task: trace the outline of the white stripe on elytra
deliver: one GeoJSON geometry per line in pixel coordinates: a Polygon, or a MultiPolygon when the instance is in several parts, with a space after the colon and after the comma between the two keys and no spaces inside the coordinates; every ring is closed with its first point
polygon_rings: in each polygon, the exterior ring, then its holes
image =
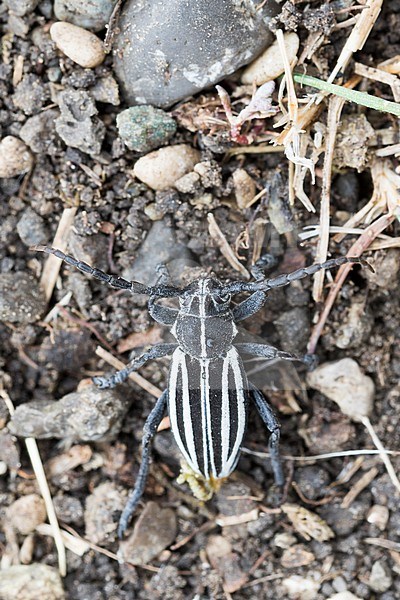
{"type": "Polygon", "coordinates": [[[237,430],[236,439],[229,458],[226,464],[225,474],[220,476],[227,476],[233,469],[244,435],[246,418],[245,407],[245,401],[244,382],[238,358],[238,354],[236,349],[232,347],[230,351],[226,354],[233,372],[237,402],[237,430]]]}
{"type": "Polygon", "coordinates": [[[200,472],[195,448],[192,419],[190,409],[190,394],[187,367],[184,352],[178,348],[172,355],[169,388],[169,414],[171,423],[171,427],[177,444],[188,463],[195,471],[200,472]],[[178,423],[176,406],[177,402],[177,382],[179,369],[181,370],[182,378],[183,426],[188,450],[187,452],[181,437],[178,423]]]}
{"type": "Polygon", "coordinates": [[[229,445],[230,439],[230,414],[229,391],[229,372],[230,360],[227,355],[223,360],[222,379],[221,383],[222,393],[221,420],[221,469],[220,476],[224,476],[225,470],[225,466],[228,460],[229,445]]]}

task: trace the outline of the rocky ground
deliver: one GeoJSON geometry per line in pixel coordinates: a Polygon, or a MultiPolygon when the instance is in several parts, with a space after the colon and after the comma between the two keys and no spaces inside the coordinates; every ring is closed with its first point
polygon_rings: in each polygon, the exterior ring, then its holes
{"type": "MultiPolygon", "coordinates": [[[[91,376],[112,374],[111,355],[125,362],[150,345],[172,338],[148,316],[145,298],[109,288],[34,251],[36,244],[68,245],[68,253],[112,274],[153,284],[156,264],[166,260],[176,281],[187,282],[197,274],[212,271],[224,281],[246,278],[251,263],[267,250],[277,259],[271,277],[314,262],[319,238],[304,236],[304,227],[319,224],[326,177],[320,145],[333,128],[326,101],[303,136],[309,146],[303,155],[315,166],[316,180],[313,186],[308,173],[296,188],[284,151],[272,152],[270,143],[284,129],[272,127],[283,116],[277,107],[277,89],[264,88],[257,105],[251,102],[253,73],[228,65],[219,96],[214,86],[183,103],[157,97],[158,107],[129,108],[120,92],[130,82],[117,80],[112,54],[104,55],[102,44],[111,3],[88,16],[81,2],[9,1],[0,3],[2,58],[0,66],[0,335],[1,351],[0,392],[0,486],[1,545],[0,598],[38,598],[39,592],[23,586],[33,575],[43,598],[96,599],[267,598],[396,600],[400,595],[400,531],[399,494],[380,456],[359,451],[375,448],[368,422],[385,448],[400,450],[399,226],[393,212],[399,204],[396,145],[400,139],[395,115],[345,102],[334,141],[331,199],[332,225],[342,226],[373,198],[375,202],[341,241],[331,233],[329,256],[345,255],[363,230],[381,220],[384,237],[366,243],[363,255],[376,271],[355,267],[342,286],[316,347],[320,366],[314,373],[278,366],[271,376],[263,363],[257,383],[274,407],[282,424],[281,445],[287,482],[282,500],[276,490],[267,457],[267,433],[256,414],[251,413],[244,451],[234,474],[209,503],[196,501],[186,485],[176,483],[181,461],[166,421],[154,441],[155,452],[143,502],[125,541],[119,543],[116,532],[119,516],[138,472],[143,424],[167,378],[168,359],[150,362],[139,371],[142,378],[103,392],[92,385],[91,376]],[[72,536],[67,542],[67,576],[61,581],[57,573],[58,557],[24,438],[36,437],[60,526],[72,536]],[[88,31],[72,30],[65,20],[88,31]],[[327,363],[340,360],[334,372],[327,363]],[[327,452],[339,455],[311,459],[327,452]]],[[[287,2],[275,26],[286,31],[286,51],[303,58],[302,69],[326,82],[353,27],[360,5],[287,2]]],[[[245,324],[250,334],[287,351],[305,354],[332,278],[318,303],[312,298],[312,277],[271,292],[265,307],[245,324]]],[[[398,2],[387,1],[362,50],[349,63],[344,82],[355,73],[355,61],[369,68],[400,55],[400,18],[398,2]]],[[[358,88],[376,97],[399,102],[395,66],[384,81],[363,76],[358,88]]],[[[400,470],[400,458],[391,456],[395,472],[400,470]]],[[[260,364],[248,363],[248,370],[260,371],[260,364]]],[[[299,99],[306,91],[296,84],[299,99]]]]}

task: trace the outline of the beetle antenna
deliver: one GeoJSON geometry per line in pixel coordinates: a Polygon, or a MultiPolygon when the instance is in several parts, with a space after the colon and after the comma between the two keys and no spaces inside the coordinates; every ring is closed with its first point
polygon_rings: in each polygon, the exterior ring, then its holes
{"type": "Polygon", "coordinates": [[[101,270],[93,267],[83,261],[81,261],[70,255],[66,254],[60,250],[49,246],[36,245],[31,248],[31,250],[45,253],[53,255],[60,259],[67,264],[78,269],[84,273],[97,279],[107,284],[115,289],[124,290],[128,290],[132,293],[163,297],[170,297],[177,296],[181,293],[181,289],[174,286],[165,285],[153,286],[148,286],[136,281],[129,281],[125,279],[108,274],[101,270]]]}
{"type": "Polygon", "coordinates": [[[299,269],[289,274],[282,274],[274,278],[253,282],[236,282],[225,287],[224,291],[233,294],[246,291],[251,292],[261,291],[266,292],[272,289],[285,286],[289,284],[293,281],[297,281],[306,277],[312,275],[321,270],[334,268],[346,264],[360,264],[369,268],[374,271],[371,265],[364,259],[357,257],[349,257],[343,256],[337,258],[331,259],[323,263],[316,263],[304,268],[299,269]]]}

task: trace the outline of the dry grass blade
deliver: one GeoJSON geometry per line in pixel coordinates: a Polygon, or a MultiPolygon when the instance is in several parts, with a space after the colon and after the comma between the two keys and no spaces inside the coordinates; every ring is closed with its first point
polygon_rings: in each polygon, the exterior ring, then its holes
{"type": "MultiPolygon", "coordinates": [[[[157,398],[161,396],[163,390],[161,390],[149,382],[143,377],[137,373],[133,372],[129,374],[129,378],[143,389],[152,395],[157,398]]],[[[97,346],[96,350],[96,354],[110,365],[119,370],[125,368],[126,364],[124,363],[100,346],[97,346]]]]}
{"type": "Polygon", "coordinates": [[[366,428],[371,437],[373,442],[378,450],[380,454],[381,459],[385,466],[388,474],[393,484],[399,493],[400,491],[400,482],[395,471],[391,462],[388,456],[384,451],[384,448],[371,423],[369,417],[365,416],[361,418],[361,421],[366,428]]]}
{"type": "MultiPolygon", "coordinates": [[[[44,501],[58,556],[59,571],[61,576],[65,577],[67,573],[67,569],[65,548],[62,537],[57,517],[52,500],[50,490],[47,481],[40,455],[35,438],[26,438],[25,442],[27,450],[38,484],[42,497],[44,501]]],[[[4,389],[0,389],[0,395],[4,400],[11,415],[14,413],[14,406],[12,400],[4,389]]]]}
{"type": "Polygon", "coordinates": [[[341,505],[342,508],[349,508],[352,503],[355,499],[375,478],[380,471],[375,467],[373,467],[363,475],[355,484],[346,495],[343,499],[341,505]]]}
{"type": "Polygon", "coordinates": [[[240,272],[242,276],[246,279],[250,279],[250,275],[246,268],[242,265],[236,257],[226,238],[219,227],[212,213],[208,213],[207,217],[208,221],[208,225],[209,233],[212,238],[216,243],[220,249],[223,255],[229,263],[236,271],[240,272]]]}
{"type": "Polygon", "coordinates": [[[345,69],[353,54],[354,53],[362,49],[378,17],[382,7],[383,0],[367,0],[364,8],[358,17],[358,20],[345,44],[339,57],[337,63],[328,80],[331,83],[341,71],[345,69]]]}
{"type": "MultiPolygon", "coordinates": [[[[342,265],[339,269],[334,282],[326,299],[324,306],[317,323],[313,329],[307,349],[309,353],[314,354],[316,349],[317,344],[335,300],[352,267],[351,263],[350,265],[342,265]]],[[[392,223],[395,217],[392,215],[384,215],[371,224],[351,247],[346,255],[349,257],[359,257],[365,250],[369,248],[373,240],[392,223]]]]}
{"type": "MultiPolygon", "coordinates": [[[[49,301],[52,295],[62,263],[57,257],[50,255],[47,259],[41,276],[40,283],[44,291],[46,300],[49,301]]],[[[77,207],[70,208],[64,208],[52,245],[60,250],[65,251],[67,247],[67,239],[77,211],[77,207]]]]}
{"type": "MultiPolygon", "coordinates": [[[[282,459],[304,462],[311,462],[319,460],[325,460],[333,458],[368,455],[376,455],[381,454],[381,450],[365,449],[361,449],[359,450],[351,450],[320,454],[316,455],[304,456],[281,455],[282,459]]],[[[270,457],[270,453],[251,450],[245,447],[242,447],[241,452],[262,458],[266,458],[270,457]]],[[[400,456],[400,451],[395,451],[384,449],[382,453],[389,455],[400,456]]]]}
{"type": "MultiPolygon", "coordinates": [[[[329,99],[327,126],[327,133],[325,147],[325,153],[323,169],[323,176],[321,197],[320,218],[320,235],[318,241],[315,262],[326,262],[329,244],[330,208],[330,200],[332,176],[332,166],[337,132],[342,109],[344,105],[344,100],[340,98],[335,97],[329,99]]],[[[313,289],[313,298],[315,302],[320,302],[322,298],[325,271],[322,270],[315,274],[313,289]]]]}

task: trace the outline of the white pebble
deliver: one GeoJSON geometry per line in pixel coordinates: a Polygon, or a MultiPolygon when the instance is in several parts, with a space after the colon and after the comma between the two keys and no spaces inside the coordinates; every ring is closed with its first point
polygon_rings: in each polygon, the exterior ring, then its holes
{"type": "Polygon", "coordinates": [[[0,178],[10,178],[27,172],[33,167],[33,158],[27,146],[20,139],[13,136],[7,136],[0,141],[0,178]]]}
{"type": "Polygon", "coordinates": [[[367,517],[367,521],[372,524],[376,525],[381,531],[385,531],[389,516],[389,509],[384,505],[373,505],[369,511],[367,517]]]}
{"type": "Polygon", "coordinates": [[[183,144],[158,149],[142,157],[136,162],[133,170],[136,177],[144,183],[154,190],[163,190],[174,187],[176,181],[186,174],[192,171],[195,165],[200,159],[200,153],[189,145],[183,144]]]}
{"type": "Polygon", "coordinates": [[[352,593],[348,591],[344,591],[333,595],[334,596],[330,596],[327,600],[363,600],[352,593]]]}
{"type": "Polygon", "coordinates": [[[239,208],[242,209],[246,209],[250,204],[254,198],[256,194],[256,186],[254,181],[245,169],[239,168],[234,171],[232,176],[233,180],[236,201],[239,208]]]}
{"type": "MultiPolygon", "coordinates": [[[[253,84],[253,82],[258,86],[264,83],[275,79],[284,72],[284,67],[283,58],[280,51],[279,46],[277,41],[276,41],[246,68],[242,74],[241,80],[243,84],[253,84]]],[[[288,57],[290,63],[292,63],[296,57],[299,46],[299,39],[296,33],[292,32],[284,35],[285,46],[288,57]]]]}
{"type": "Polygon", "coordinates": [[[357,362],[349,357],[338,361],[323,364],[307,375],[308,384],[313,388],[318,390],[326,396],[337,403],[344,414],[357,421],[369,415],[372,411],[375,388],[373,380],[369,377],[363,374],[357,362]]]}
{"type": "Polygon", "coordinates": [[[105,55],[103,44],[101,40],[94,34],[82,28],[67,22],[60,21],[53,24],[50,29],[50,34],[52,39],[58,48],[62,52],[74,62],[85,68],[93,68],[99,65],[104,61],[105,55]]]}

